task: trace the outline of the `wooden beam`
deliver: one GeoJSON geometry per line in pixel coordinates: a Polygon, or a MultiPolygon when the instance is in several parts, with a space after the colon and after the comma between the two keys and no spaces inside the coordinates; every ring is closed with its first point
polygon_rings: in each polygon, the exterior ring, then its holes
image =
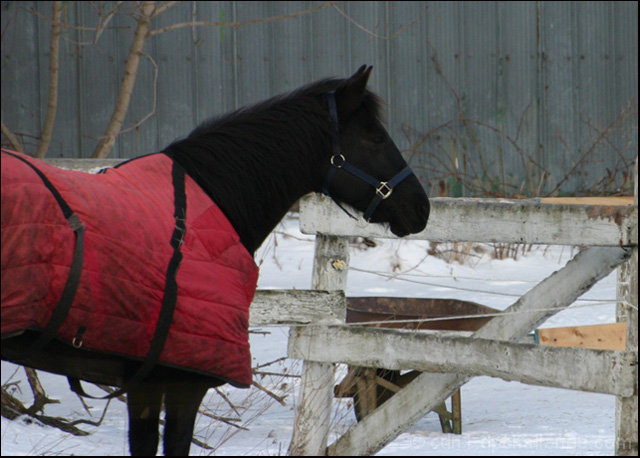
{"type": "Polygon", "coordinates": [[[114,166],[126,160],[127,159],[100,159],[78,158],[44,158],[43,160],[48,163],[55,166],[66,169],[88,172],[100,169],[114,166]]]}
{"type": "Polygon", "coordinates": [[[425,372],[458,373],[477,376],[485,375],[528,384],[610,394],[621,396],[631,396],[634,391],[632,376],[621,376],[623,371],[633,372],[633,355],[625,352],[542,346],[533,344],[524,344],[466,337],[444,337],[412,331],[335,325],[327,326],[291,327],[288,357],[321,362],[340,362],[352,365],[395,370],[414,370],[425,372]]]}
{"type": "MultiPolygon", "coordinates": [[[[473,335],[473,337],[509,341],[514,341],[525,336],[552,315],[566,308],[598,281],[607,275],[629,256],[628,251],[618,248],[588,248],[577,254],[565,267],[548,277],[533,288],[506,310],[514,315],[495,317],[473,335]]],[[[394,439],[416,421],[435,408],[470,378],[469,376],[450,374],[422,373],[421,375],[328,447],[328,455],[369,455],[374,454],[394,439]]]]}
{"type": "MultiPolygon", "coordinates": [[[[323,455],[326,450],[329,433],[335,371],[335,363],[321,363],[313,361],[305,361],[303,365],[293,433],[288,452],[289,455],[323,455]]],[[[336,290],[346,290],[346,284],[349,260],[349,244],[348,239],[340,237],[319,234],[316,238],[312,284],[313,289],[336,290]]]]}
{"type": "MultiPolygon", "coordinates": [[[[638,214],[636,206],[567,205],[538,203],[533,200],[463,198],[432,198],[431,203],[431,214],[426,229],[419,233],[410,235],[405,238],[447,242],[463,241],[476,242],[499,242],[568,245],[603,246],[618,246],[637,245],[637,228],[638,214]]],[[[354,220],[347,215],[328,198],[318,194],[310,194],[300,201],[301,210],[300,223],[302,232],[308,234],[324,233],[345,236],[357,236],[395,238],[386,225],[365,223],[362,219],[354,220]]]]}
{"type": "Polygon", "coordinates": [[[614,196],[612,197],[548,197],[536,198],[535,200],[541,203],[558,204],[581,205],[600,205],[611,206],[630,205],[634,205],[634,196],[614,196]]]}
{"type": "MultiPolygon", "coordinates": [[[[616,320],[627,323],[626,347],[627,351],[635,352],[637,359],[638,349],[638,247],[634,246],[632,254],[628,261],[622,264],[618,270],[616,320]]],[[[630,397],[616,397],[615,416],[615,429],[616,433],[615,446],[615,455],[638,456],[638,376],[636,372],[635,381],[635,394],[630,397]]],[[[638,203],[638,158],[636,155],[635,168],[635,184],[634,203],[637,209],[638,203]]]]}
{"type": "Polygon", "coordinates": [[[535,335],[536,343],[541,345],[565,347],[577,347],[593,349],[610,350],[625,350],[626,346],[626,337],[627,325],[625,321],[617,323],[583,326],[575,326],[551,328],[539,329],[535,331],[535,335]]]}
{"type": "Polygon", "coordinates": [[[256,326],[278,324],[335,323],[344,323],[346,312],[346,300],[344,291],[292,290],[258,290],[250,307],[249,314],[249,326],[256,326]]]}

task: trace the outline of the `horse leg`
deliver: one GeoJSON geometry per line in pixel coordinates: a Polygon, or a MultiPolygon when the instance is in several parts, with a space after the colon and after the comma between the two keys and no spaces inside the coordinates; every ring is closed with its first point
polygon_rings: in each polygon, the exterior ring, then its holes
{"type": "Polygon", "coordinates": [[[127,391],[127,400],[129,420],[129,444],[131,456],[152,456],[157,454],[159,433],[158,429],[163,390],[161,383],[141,382],[127,391]]]}
{"type": "Polygon", "coordinates": [[[174,383],[168,383],[165,387],[165,423],[163,443],[164,447],[164,454],[167,456],[184,456],[188,455],[193,434],[194,424],[200,404],[210,385],[199,382],[176,382],[174,383]]]}

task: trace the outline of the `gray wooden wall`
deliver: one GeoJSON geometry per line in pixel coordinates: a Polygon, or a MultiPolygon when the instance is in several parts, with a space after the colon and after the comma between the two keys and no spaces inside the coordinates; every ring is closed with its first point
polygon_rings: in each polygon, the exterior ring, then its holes
{"type": "MultiPolygon", "coordinates": [[[[202,120],[269,97],[326,76],[347,76],[364,63],[375,65],[370,87],[386,100],[389,131],[433,195],[612,193],[632,186],[632,163],[637,153],[638,35],[637,2],[339,2],[298,17],[234,28],[217,26],[187,27],[150,37],[144,49],[158,68],[156,86],[152,61],[143,58],[125,125],[130,126],[150,111],[156,92],[156,113],[139,128],[119,136],[111,156],[124,158],[158,150],[171,141],[187,134],[202,120]]],[[[94,31],[64,27],[61,40],[59,104],[49,157],[89,157],[111,116],[136,22],[130,15],[135,5],[126,1],[94,44],[94,31]]],[[[24,143],[28,152],[35,152],[47,106],[51,2],[2,2],[2,120],[24,143]]],[[[229,2],[183,2],[153,20],[152,29],[189,21],[237,22],[277,16],[324,6],[321,2],[229,2]]],[[[64,2],[63,21],[72,26],[96,27],[101,8],[104,16],[116,2],[64,2]]]]}

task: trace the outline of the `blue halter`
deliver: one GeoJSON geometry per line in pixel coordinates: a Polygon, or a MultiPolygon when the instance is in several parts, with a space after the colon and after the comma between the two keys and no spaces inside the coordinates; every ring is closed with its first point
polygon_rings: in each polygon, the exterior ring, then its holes
{"type": "Polygon", "coordinates": [[[340,153],[339,140],[339,127],[337,107],[334,90],[327,97],[328,106],[333,125],[332,133],[333,139],[333,154],[330,159],[331,166],[323,184],[322,192],[326,195],[332,197],[329,189],[332,181],[338,170],[342,169],[354,176],[366,182],[375,188],[375,194],[368,206],[364,214],[365,221],[369,222],[375,210],[381,202],[391,196],[394,188],[407,177],[413,174],[411,169],[408,165],[387,181],[381,181],[368,174],[347,161],[344,155],[340,153]]]}

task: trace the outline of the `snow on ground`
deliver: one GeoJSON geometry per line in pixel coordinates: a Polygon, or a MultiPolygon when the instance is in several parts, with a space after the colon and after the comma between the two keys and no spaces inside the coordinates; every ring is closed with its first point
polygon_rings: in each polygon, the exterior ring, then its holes
{"type": "MultiPolygon", "coordinates": [[[[381,451],[380,455],[607,455],[614,452],[614,396],[533,386],[478,376],[462,387],[462,435],[442,434],[436,414],[428,414],[381,451]]],[[[488,253],[467,258],[465,264],[449,263],[427,254],[428,242],[414,241],[378,240],[376,248],[367,248],[362,244],[352,245],[347,294],[353,296],[448,297],[477,302],[503,310],[543,278],[562,267],[576,251],[568,247],[536,247],[519,259],[494,260],[488,253]]],[[[211,390],[202,406],[217,416],[236,418],[241,414],[243,430],[201,415],[196,426],[195,437],[216,449],[212,451],[192,444],[191,455],[286,455],[292,431],[298,378],[279,375],[256,376],[257,381],[276,395],[286,397],[283,406],[259,389],[244,390],[222,387],[237,412],[218,394],[211,390]]],[[[2,455],[127,455],[126,405],[113,400],[100,427],[78,425],[92,434],[84,437],[76,437],[23,418],[16,421],[2,419],[1,446],[2,455]]],[[[299,233],[296,215],[287,217],[258,253],[257,260],[261,268],[259,288],[309,288],[313,258],[313,238],[299,233]]],[[[583,296],[572,308],[549,319],[542,327],[615,322],[615,272],[583,296]]],[[[254,365],[277,361],[261,370],[281,374],[299,374],[301,364],[296,360],[277,360],[286,354],[287,327],[278,326],[258,328],[251,338],[254,365]]],[[[70,392],[65,378],[40,372],[41,379],[49,396],[61,400],[60,404],[49,404],[44,413],[75,419],[89,418],[78,398],[70,392]]],[[[30,406],[30,391],[23,372],[10,363],[2,362],[2,384],[17,382],[15,394],[30,406]]],[[[347,400],[336,401],[332,429],[333,439],[356,422],[347,400]]],[[[87,400],[93,420],[98,419],[104,410],[105,401],[87,400]]],[[[338,379],[346,369],[338,366],[338,379]]],[[[98,389],[88,386],[94,394],[102,394],[98,389]]]]}

